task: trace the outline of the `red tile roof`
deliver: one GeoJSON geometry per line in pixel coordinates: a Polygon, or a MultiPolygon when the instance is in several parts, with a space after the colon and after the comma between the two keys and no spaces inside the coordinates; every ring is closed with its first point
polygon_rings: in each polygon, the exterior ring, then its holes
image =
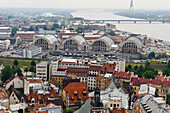
{"type": "Polygon", "coordinates": [[[27,79],[27,81],[29,81],[31,83],[41,83],[42,81],[42,79],[27,79]]]}
{"type": "Polygon", "coordinates": [[[115,71],[116,64],[103,63],[103,65],[101,71],[104,73],[111,72],[111,73],[115,71]]]}
{"type": "Polygon", "coordinates": [[[133,73],[134,72],[122,72],[114,71],[113,77],[122,79],[126,79],[130,80],[131,76],[133,73]]]}
{"type": "Polygon", "coordinates": [[[98,66],[90,65],[89,70],[92,71],[100,71],[101,70],[101,66],[98,66]]]}
{"type": "Polygon", "coordinates": [[[155,75],[155,79],[162,80],[168,80],[168,78],[161,74],[159,75],[155,75]]]}
{"type": "Polygon", "coordinates": [[[86,86],[86,83],[71,83],[67,85],[64,89],[67,94],[68,92],[69,98],[69,102],[72,103],[76,103],[81,101],[81,98],[84,102],[89,98],[88,95],[88,90],[86,86]]]}
{"type": "Polygon", "coordinates": [[[113,111],[112,109],[113,113],[124,113],[126,112],[122,109],[113,109],[113,111]]]}
{"type": "Polygon", "coordinates": [[[164,80],[150,79],[140,78],[132,77],[131,81],[132,85],[139,86],[142,84],[147,84],[147,83],[159,85],[163,85],[167,87],[170,87],[170,81],[165,81],[167,80],[162,81],[164,80]]]}

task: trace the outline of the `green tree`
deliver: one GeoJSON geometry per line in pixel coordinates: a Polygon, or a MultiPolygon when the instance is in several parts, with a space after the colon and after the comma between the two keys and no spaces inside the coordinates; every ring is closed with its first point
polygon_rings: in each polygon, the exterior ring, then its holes
{"type": "Polygon", "coordinates": [[[145,78],[148,78],[151,79],[149,78],[154,79],[155,74],[154,73],[153,71],[148,71],[148,70],[144,72],[142,76],[145,78]]]}
{"type": "Polygon", "coordinates": [[[18,75],[17,76],[23,77],[22,70],[18,67],[14,69],[16,70],[14,70],[15,72],[13,73],[18,75]]]}
{"type": "Polygon", "coordinates": [[[47,26],[44,25],[43,28],[45,30],[47,30],[47,26]]]}
{"type": "Polygon", "coordinates": [[[24,72],[26,72],[26,76],[27,76],[27,72],[30,70],[27,68],[26,69],[25,67],[24,72]]]}
{"type": "Polygon", "coordinates": [[[60,28],[59,24],[53,24],[53,27],[56,28],[60,28]]]}
{"type": "Polygon", "coordinates": [[[128,68],[129,70],[133,68],[132,67],[129,63],[128,68]]]}
{"type": "Polygon", "coordinates": [[[65,112],[66,113],[74,113],[75,111],[70,109],[66,109],[65,112]]]}
{"type": "Polygon", "coordinates": [[[169,76],[170,76],[170,69],[166,68],[164,69],[163,70],[163,74],[169,76]]]}
{"type": "Polygon", "coordinates": [[[31,61],[31,66],[36,66],[36,64],[34,60],[31,61]]]}
{"type": "Polygon", "coordinates": [[[145,64],[145,70],[148,70],[150,66],[150,62],[148,61],[146,61],[145,64]]]}
{"type": "Polygon", "coordinates": [[[168,63],[167,68],[170,69],[170,60],[168,60],[168,63]]]}
{"type": "Polygon", "coordinates": [[[76,30],[77,33],[83,33],[84,31],[85,30],[81,27],[78,27],[76,30]]]}
{"type": "Polygon", "coordinates": [[[55,30],[55,27],[51,27],[51,30],[55,30]]]}
{"type": "Polygon", "coordinates": [[[144,69],[143,65],[140,65],[137,71],[136,70],[136,74],[139,75],[137,76],[141,78],[143,73],[144,73],[144,69]]]}
{"type": "Polygon", "coordinates": [[[34,30],[33,26],[29,26],[31,27],[27,30],[30,31],[34,31],[34,30]]]}
{"type": "Polygon", "coordinates": [[[149,59],[155,58],[155,53],[153,52],[151,52],[148,57],[149,58],[151,58],[149,59]]]}
{"type": "Polygon", "coordinates": [[[109,31],[109,35],[114,36],[116,36],[115,32],[111,31],[110,33],[109,31]]]}
{"type": "Polygon", "coordinates": [[[74,31],[74,28],[70,28],[66,30],[74,31]]]}
{"type": "Polygon", "coordinates": [[[19,29],[15,27],[12,28],[12,33],[11,34],[13,38],[18,30],[19,32],[19,29]]]}
{"type": "Polygon", "coordinates": [[[29,71],[35,73],[36,71],[35,67],[33,66],[32,65],[29,69],[29,71]]]}
{"type": "Polygon", "coordinates": [[[13,72],[10,66],[8,65],[6,65],[2,70],[2,75],[1,80],[4,82],[10,78],[12,76],[13,72]]]}
{"type": "Polygon", "coordinates": [[[138,68],[137,64],[134,68],[134,70],[137,70],[138,68]]]}
{"type": "Polygon", "coordinates": [[[17,67],[19,64],[18,60],[14,60],[13,65],[15,65],[17,67]]]}

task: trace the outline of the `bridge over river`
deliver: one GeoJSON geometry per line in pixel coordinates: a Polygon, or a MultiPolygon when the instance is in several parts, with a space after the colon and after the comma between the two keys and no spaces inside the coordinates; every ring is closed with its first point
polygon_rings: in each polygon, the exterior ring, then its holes
{"type": "Polygon", "coordinates": [[[114,22],[121,23],[128,22],[137,23],[141,23],[145,22],[146,23],[150,23],[150,24],[154,22],[164,23],[162,24],[167,23],[170,21],[164,20],[148,20],[140,19],[142,20],[138,19],[134,20],[133,19],[131,20],[85,20],[88,21],[92,21],[92,22],[96,21],[105,23],[106,22],[114,22]]]}

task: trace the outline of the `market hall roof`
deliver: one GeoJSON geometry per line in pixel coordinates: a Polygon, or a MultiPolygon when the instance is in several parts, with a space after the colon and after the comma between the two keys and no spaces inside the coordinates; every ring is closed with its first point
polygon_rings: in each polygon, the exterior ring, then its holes
{"type": "Polygon", "coordinates": [[[55,44],[57,42],[57,38],[53,35],[38,35],[35,37],[40,38],[42,38],[48,40],[50,44],[55,44]]]}
{"type": "Polygon", "coordinates": [[[139,45],[141,48],[143,44],[142,44],[141,40],[136,37],[130,37],[125,40],[126,41],[134,41],[139,44],[139,45]]]}

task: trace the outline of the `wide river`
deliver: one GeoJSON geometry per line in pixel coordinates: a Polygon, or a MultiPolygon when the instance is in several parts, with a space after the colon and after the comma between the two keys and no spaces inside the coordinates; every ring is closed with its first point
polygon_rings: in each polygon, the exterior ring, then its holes
{"type": "MultiPolygon", "coordinates": [[[[131,22],[123,22],[119,24],[115,22],[111,22],[109,23],[114,23],[116,25],[117,29],[130,32],[133,33],[137,33],[145,35],[145,33],[148,37],[160,39],[168,41],[170,41],[170,23],[167,23],[163,24],[158,22],[152,23],[150,24],[145,22],[143,23],[137,23],[135,24],[131,22]]],[[[74,17],[83,17],[84,19],[97,20],[120,20],[133,20],[134,18],[125,17],[116,15],[115,16],[114,12],[107,12],[100,10],[88,10],[84,11],[82,10],[72,13],[73,18],[74,17]]]]}

